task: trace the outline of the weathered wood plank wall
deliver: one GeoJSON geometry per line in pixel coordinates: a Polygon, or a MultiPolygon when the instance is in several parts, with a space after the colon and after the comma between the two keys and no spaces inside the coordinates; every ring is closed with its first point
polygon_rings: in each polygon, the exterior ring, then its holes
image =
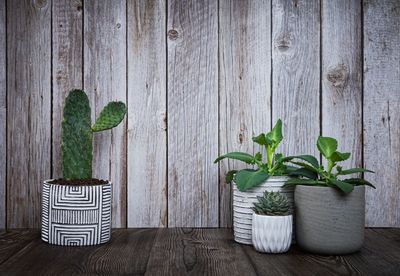
{"type": "Polygon", "coordinates": [[[280,1],[257,0],[253,1],[225,0],[184,1],[170,0],[135,1],[131,0],[20,1],[0,0],[0,201],[0,227],[40,227],[40,184],[43,179],[61,177],[60,152],[60,127],[63,101],[70,88],[84,88],[91,98],[93,119],[109,100],[127,101],[128,115],[122,125],[108,133],[96,134],[94,149],[94,171],[96,177],[110,179],[114,184],[113,227],[171,227],[178,226],[231,227],[231,190],[224,182],[224,172],[241,164],[225,161],[218,166],[212,163],[217,154],[236,150],[253,152],[258,150],[250,141],[252,136],[269,129],[279,117],[284,121],[285,144],[279,149],[285,153],[317,153],[314,140],[321,134],[339,138],[341,150],[351,151],[354,157],[347,163],[375,169],[377,174],[365,176],[377,184],[378,190],[367,190],[367,226],[400,226],[400,139],[400,3],[394,0],[280,1]]]}

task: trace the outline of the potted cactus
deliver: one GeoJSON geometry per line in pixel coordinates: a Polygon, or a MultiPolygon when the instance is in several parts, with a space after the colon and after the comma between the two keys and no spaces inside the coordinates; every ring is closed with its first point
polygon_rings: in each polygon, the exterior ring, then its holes
{"type": "Polygon", "coordinates": [[[257,197],[257,201],[252,209],[254,212],[252,222],[252,239],[253,245],[257,251],[267,253],[282,253],[288,251],[292,240],[292,228],[293,218],[290,209],[290,205],[286,196],[277,192],[269,192],[265,191],[262,197],[257,197]]]}
{"type": "Polygon", "coordinates": [[[375,188],[372,184],[361,178],[346,178],[347,175],[372,171],[361,168],[344,169],[336,164],[350,158],[350,153],[337,151],[338,144],[335,138],[328,137],[319,137],[317,141],[317,148],[326,160],[327,169],[315,159],[297,161],[295,156],[291,157],[289,161],[298,166],[297,173],[301,178],[288,180],[284,186],[291,187],[295,186],[296,236],[298,245],[308,251],[320,254],[339,255],[351,253],[359,250],[362,246],[364,238],[365,214],[365,185],[375,188]]]}
{"type": "Polygon", "coordinates": [[[235,241],[244,244],[252,245],[252,223],[253,213],[252,209],[253,203],[257,201],[257,196],[262,196],[265,191],[278,191],[285,194],[289,198],[289,203],[293,206],[293,187],[282,188],[288,179],[292,168],[284,163],[288,157],[283,158],[283,155],[275,152],[283,138],[282,131],[282,121],[279,119],[271,131],[267,133],[263,133],[251,139],[258,144],[266,151],[266,157],[264,162],[260,152],[257,152],[254,156],[250,154],[241,152],[234,152],[228,153],[217,158],[214,162],[215,163],[227,158],[241,161],[247,164],[258,167],[253,169],[231,170],[226,175],[226,183],[234,182],[233,189],[233,219],[234,237],[235,241]]]}
{"type": "Polygon", "coordinates": [[[62,130],[62,142],[61,149],[63,178],[44,181],[42,188],[42,227],[41,236],[43,241],[56,245],[77,246],[94,245],[108,242],[111,236],[111,227],[112,185],[109,180],[92,179],[92,143],[93,133],[110,129],[118,125],[124,118],[126,111],[126,105],[121,102],[110,102],[101,112],[95,123],[91,126],[91,111],[88,98],[83,90],[72,90],[66,98],[63,115],[62,130]]]}

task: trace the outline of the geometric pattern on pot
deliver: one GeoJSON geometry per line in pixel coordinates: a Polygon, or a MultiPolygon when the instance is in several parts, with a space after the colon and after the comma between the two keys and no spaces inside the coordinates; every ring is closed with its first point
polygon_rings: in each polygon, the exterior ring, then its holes
{"type": "Polygon", "coordinates": [[[111,183],[103,185],[87,186],[73,186],[50,184],[45,181],[43,185],[42,194],[42,240],[51,244],[74,246],[80,246],[100,244],[109,241],[111,234],[111,217],[112,187],[111,183]]]}

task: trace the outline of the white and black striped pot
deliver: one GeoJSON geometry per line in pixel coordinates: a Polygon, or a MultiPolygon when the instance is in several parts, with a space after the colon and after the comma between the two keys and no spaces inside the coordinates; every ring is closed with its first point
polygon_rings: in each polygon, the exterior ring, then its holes
{"type": "Polygon", "coordinates": [[[43,241],[56,245],[71,246],[85,246],[101,244],[109,241],[111,237],[111,224],[112,186],[111,182],[100,185],[80,186],[68,185],[50,184],[51,179],[43,182],[42,191],[42,226],[41,237],[43,241]]]}
{"type": "MultiPolygon", "coordinates": [[[[294,212],[294,190],[292,187],[286,188],[282,187],[289,178],[285,176],[271,176],[263,183],[244,192],[239,191],[234,182],[233,189],[233,218],[234,240],[239,243],[251,245],[252,243],[252,224],[253,212],[252,208],[257,200],[257,196],[263,196],[264,191],[275,192],[279,192],[288,197],[288,200],[291,205],[292,213],[294,212]]],[[[295,242],[295,237],[293,234],[292,238],[292,242],[295,242]]]]}

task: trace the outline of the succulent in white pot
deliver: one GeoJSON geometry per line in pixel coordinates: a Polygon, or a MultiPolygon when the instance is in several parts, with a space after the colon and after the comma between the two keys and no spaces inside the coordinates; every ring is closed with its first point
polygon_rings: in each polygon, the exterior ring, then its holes
{"type": "Polygon", "coordinates": [[[226,183],[233,183],[233,219],[234,237],[235,241],[244,244],[252,245],[252,225],[253,213],[252,209],[253,203],[257,201],[257,196],[262,196],[265,191],[278,191],[284,193],[289,199],[289,203],[293,209],[293,187],[283,187],[286,181],[290,179],[291,172],[296,170],[295,168],[287,165],[286,162],[292,157],[284,157],[281,153],[274,153],[283,139],[282,130],[282,121],[279,119],[271,131],[266,133],[262,133],[251,140],[261,146],[266,156],[264,160],[261,151],[253,155],[241,152],[232,152],[219,156],[215,161],[215,163],[220,161],[226,158],[241,161],[254,167],[240,170],[230,170],[226,175],[226,183]]]}
{"type": "Polygon", "coordinates": [[[91,111],[88,97],[83,90],[72,90],[67,97],[64,108],[62,127],[62,142],[61,149],[63,178],[43,181],[42,190],[42,225],[41,234],[42,240],[51,244],[70,246],[80,246],[101,244],[111,240],[112,185],[110,181],[92,178],[92,145],[93,133],[110,129],[118,125],[124,118],[126,111],[126,105],[121,102],[110,102],[101,112],[95,123],[91,125],[91,111]]]}
{"type": "Polygon", "coordinates": [[[269,192],[265,191],[262,197],[257,197],[257,201],[252,209],[254,211],[252,223],[252,239],[253,245],[257,251],[265,253],[282,253],[288,251],[292,240],[293,218],[291,211],[289,202],[286,196],[278,192],[269,192]]]}

